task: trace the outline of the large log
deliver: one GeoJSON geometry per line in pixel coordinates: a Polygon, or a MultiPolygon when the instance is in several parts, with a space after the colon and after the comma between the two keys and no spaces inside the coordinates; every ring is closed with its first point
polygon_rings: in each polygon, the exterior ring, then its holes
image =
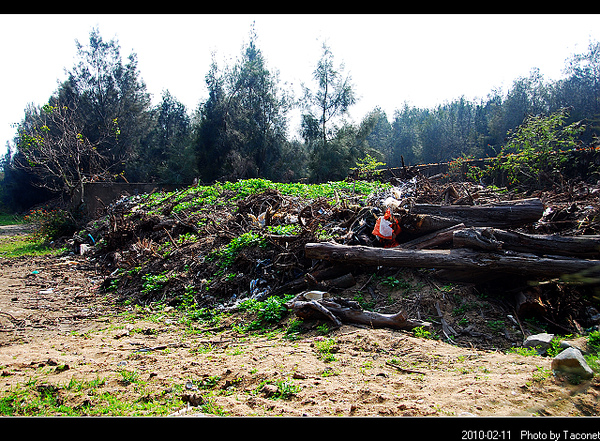
{"type": "Polygon", "coordinates": [[[582,257],[600,257],[600,235],[569,236],[549,235],[536,235],[504,230],[493,228],[470,228],[454,231],[453,237],[453,246],[474,248],[490,250],[495,249],[511,250],[521,252],[550,255],[556,255],[582,257]]]}
{"type": "Polygon", "coordinates": [[[515,227],[538,221],[543,216],[544,206],[540,199],[536,198],[499,202],[497,203],[473,206],[459,205],[449,205],[415,204],[411,210],[412,214],[420,214],[440,217],[453,220],[457,223],[464,223],[467,227],[476,226],[482,226],[504,228],[515,227]]]}
{"type": "Polygon", "coordinates": [[[325,243],[307,243],[305,247],[305,254],[307,258],[319,259],[364,265],[375,266],[430,268],[478,272],[485,271],[502,272],[544,277],[559,277],[565,274],[572,274],[600,266],[600,260],[591,260],[571,258],[558,258],[542,257],[512,252],[493,253],[489,252],[480,252],[468,249],[436,250],[408,250],[397,248],[381,248],[343,245],[329,242],[325,243]]]}

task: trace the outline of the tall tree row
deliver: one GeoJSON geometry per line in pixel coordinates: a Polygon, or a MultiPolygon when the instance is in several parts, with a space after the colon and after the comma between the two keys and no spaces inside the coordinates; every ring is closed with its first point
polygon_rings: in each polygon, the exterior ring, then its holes
{"type": "Polygon", "coordinates": [[[315,60],[312,82],[303,85],[303,95],[296,98],[280,82],[277,71],[270,66],[259,46],[254,26],[233,64],[220,66],[215,58],[203,78],[209,95],[194,109],[188,109],[167,90],[163,91],[158,103],[153,106],[138,68],[137,56],[133,53],[123,60],[117,39],[104,40],[97,29],[93,29],[86,44],[76,43],[77,58],[66,79],[42,106],[27,106],[13,142],[1,163],[3,179],[0,183],[0,204],[15,210],[22,210],[59,194],[68,198],[86,182],[101,181],[153,182],[186,185],[198,180],[202,182],[257,177],[286,181],[309,180],[316,182],[344,179],[360,159],[369,156],[391,167],[421,163],[447,161],[464,156],[479,157],[494,156],[501,152],[512,132],[531,116],[552,114],[560,109],[568,109],[568,124],[581,120],[586,129],[580,136],[581,143],[588,145],[596,142],[600,129],[600,43],[592,42],[585,53],[572,55],[565,63],[564,78],[547,82],[537,68],[514,82],[505,93],[493,89],[484,99],[468,100],[463,97],[427,109],[400,102],[392,116],[376,107],[359,122],[349,122],[347,112],[356,102],[356,88],[342,63],[337,62],[331,49],[324,43],[319,59],[315,60]],[[289,113],[295,107],[301,110],[300,139],[295,138],[288,128],[289,113]]]}

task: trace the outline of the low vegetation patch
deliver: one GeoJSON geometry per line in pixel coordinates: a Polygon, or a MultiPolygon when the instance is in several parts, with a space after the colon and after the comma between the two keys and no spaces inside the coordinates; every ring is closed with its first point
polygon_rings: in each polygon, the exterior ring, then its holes
{"type": "Polygon", "coordinates": [[[57,255],[66,251],[66,248],[56,248],[49,245],[46,241],[40,240],[34,236],[9,236],[5,237],[0,237],[0,257],[9,258],[24,256],[36,256],[57,255]]]}

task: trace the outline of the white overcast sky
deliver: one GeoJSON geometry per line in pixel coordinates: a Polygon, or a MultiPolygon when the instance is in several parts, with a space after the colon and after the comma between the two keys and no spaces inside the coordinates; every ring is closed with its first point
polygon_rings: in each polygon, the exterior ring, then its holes
{"type": "MultiPolygon", "coordinates": [[[[346,73],[351,75],[359,99],[351,114],[356,122],[376,106],[382,107],[391,121],[394,111],[406,103],[428,109],[462,96],[468,99],[484,98],[494,89],[506,90],[516,78],[529,75],[530,70],[537,67],[548,81],[559,79],[568,56],[586,52],[590,41],[600,41],[599,15],[370,15],[295,15],[183,15],[169,14],[109,15],[97,14],[75,15],[0,15],[0,153],[4,154],[7,141],[11,141],[16,131],[12,125],[21,121],[28,103],[40,105],[47,101],[76,61],[75,40],[87,45],[92,27],[98,27],[103,40],[119,39],[123,61],[132,52],[137,53],[139,71],[156,103],[166,88],[192,112],[207,95],[204,79],[214,51],[222,67],[233,62],[241,53],[242,45],[248,41],[252,22],[258,36],[258,44],[270,69],[279,71],[280,81],[293,84],[297,92],[302,81],[312,87],[312,72],[320,56],[322,43],[327,41],[337,63],[344,63],[346,73]]],[[[298,128],[292,123],[289,135],[295,136],[298,128]]]]}

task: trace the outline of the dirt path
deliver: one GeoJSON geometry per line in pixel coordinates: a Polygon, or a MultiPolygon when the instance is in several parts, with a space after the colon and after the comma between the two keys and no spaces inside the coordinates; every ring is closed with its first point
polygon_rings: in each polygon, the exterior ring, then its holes
{"type": "Polygon", "coordinates": [[[32,230],[32,226],[25,224],[17,224],[13,225],[4,225],[0,226],[0,236],[10,236],[26,234],[30,233],[32,230]]]}
{"type": "MultiPolygon", "coordinates": [[[[84,256],[70,256],[58,258],[36,258],[0,259],[0,397],[34,377],[46,384],[66,384],[72,379],[106,378],[105,390],[140,399],[140,390],[119,380],[122,371],[134,372],[145,384],[143,395],[156,398],[171,393],[204,396],[207,390],[196,390],[198,385],[210,385],[211,406],[222,414],[234,416],[451,416],[598,415],[600,387],[599,379],[574,385],[553,376],[550,370],[550,359],[456,347],[437,340],[418,338],[408,333],[383,329],[374,330],[345,326],[324,337],[311,336],[295,341],[286,340],[280,333],[269,336],[241,336],[230,329],[202,332],[198,325],[180,320],[182,315],[173,309],[149,310],[116,308],[110,298],[96,289],[104,278],[84,256]],[[268,382],[292,385],[297,388],[287,399],[272,399],[273,387],[263,387],[268,382]],[[327,351],[323,351],[324,342],[332,342],[327,351]]],[[[64,403],[74,406],[93,403],[94,396],[64,396],[64,403]]],[[[206,407],[181,405],[179,415],[200,415],[206,407]]]]}

